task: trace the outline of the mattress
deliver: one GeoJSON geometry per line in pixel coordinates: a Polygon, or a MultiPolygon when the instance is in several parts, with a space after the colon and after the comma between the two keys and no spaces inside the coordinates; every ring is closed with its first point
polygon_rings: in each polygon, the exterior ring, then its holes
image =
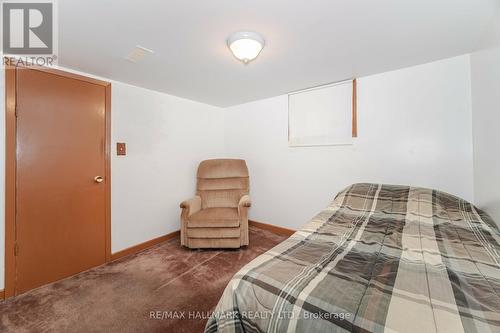
{"type": "Polygon", "coordinates": [[[498,228],[486,214],[467,201],[440,191],[416,187],[364,183],[352,185],[338,194],[332,203],[287,240],[247,264],[230,281],[206,326],[205,332],[488,332],[500,332],[500,234],[498,228]]]}

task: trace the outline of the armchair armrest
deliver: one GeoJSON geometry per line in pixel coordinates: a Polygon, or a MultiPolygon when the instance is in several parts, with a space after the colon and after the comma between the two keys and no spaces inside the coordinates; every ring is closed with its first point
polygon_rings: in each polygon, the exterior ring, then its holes
{"type": "Polygon", "coordinates": [[[187,211],[186,217],[188,217],[193,214],[197,212],[201,209],[201,198],[200,196],[196,196],[194,197],[189,199],[182,202],[181,201],[180,208],[184,209],[183,210],[183,211],[187,211]]]}
{"type": "Polygon", "coordinates": [[[184,201],[180,204],[180,208],[182,208],[181,217],[181,245],[188,246],[187,227],[189,217],[193,214],[197,212],[201,209],[201,196],[196,196],[184,201]]]}
{"type": "Polygon", "coordinates": [[[251,201],[249,195],[244,195],[240,198],[238,206],[241,207],[251,207],[251,201]]]}
{"type": "Polygon", "coordinates": [[[251,203],[250,196],[248,195],[244,195],[240,198],[238,206],[238,211],[240,218],[240,243],[242,246],[247,245],[249,244],[248,233],[248,211],[250,206],[251,208],[251,203]]]}

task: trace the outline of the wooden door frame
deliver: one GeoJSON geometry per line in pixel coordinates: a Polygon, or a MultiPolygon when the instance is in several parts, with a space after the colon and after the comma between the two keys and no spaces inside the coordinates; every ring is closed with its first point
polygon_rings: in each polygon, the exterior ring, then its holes
{"type": "Polygon", "coordinates": [[[5,66],[5,138],[6,142],[5,161],[5,298],[14,296],[16,279],[15,262],[16,218],[16,165],[17,159],[16,152],[17,148],[16,135],[17,122],[16,117],[16,72],[17,68],[39,71],[86,82],[98,85],[105,87],[105,185],[105,262],[111,261],[111,83],[56,69],[33,66],[26,67],[20,66],[16,67],[10,66],[5,66]]]}

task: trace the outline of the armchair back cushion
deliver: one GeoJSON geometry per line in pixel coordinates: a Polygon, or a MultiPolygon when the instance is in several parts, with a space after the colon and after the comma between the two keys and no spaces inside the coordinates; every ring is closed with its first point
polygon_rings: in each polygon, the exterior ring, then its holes
{"type": "Polygon", "coordinates": [[[201,198],[202,209],[223,207],[224,208],[237,208],[241,196],[249,193],[249,175],[247,166],[244,160],[236,159],[215,159],[211,160],[206,160],[200,163],[197,174],[197,193],[201,198]]]}

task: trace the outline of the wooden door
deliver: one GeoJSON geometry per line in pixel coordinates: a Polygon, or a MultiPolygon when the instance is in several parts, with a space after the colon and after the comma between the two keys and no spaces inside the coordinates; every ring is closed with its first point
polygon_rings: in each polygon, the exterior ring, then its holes
{"type": "Polygon", "coordinates": [[[106,111],[106,86],[47,71],[21,68],[16,70],[16,161],[16,197],[15,294],[67,277],[105,262],[107,246],[106,205],[106,158],[107,146],[106,111]]]}

